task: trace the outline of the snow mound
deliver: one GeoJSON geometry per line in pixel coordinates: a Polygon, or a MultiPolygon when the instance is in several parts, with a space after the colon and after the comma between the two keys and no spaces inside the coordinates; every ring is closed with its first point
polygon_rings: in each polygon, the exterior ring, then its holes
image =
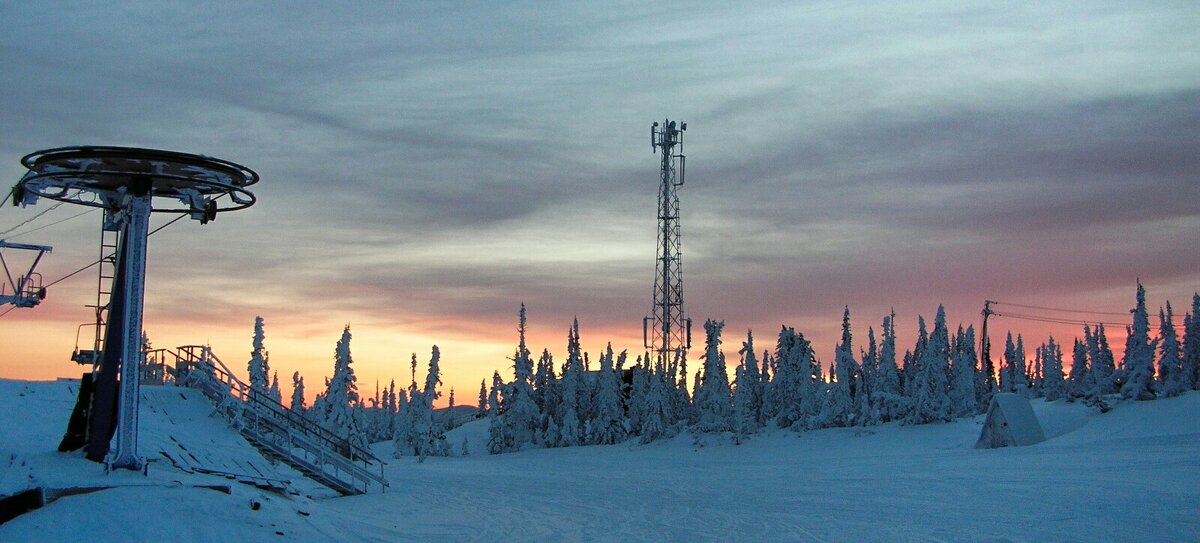
{"type": "Polygon", "coordinates": [[[490,424],[489,419],[485,417],[467,422],[456,428],[446,433],[446,439],[455,455],[462,455],[462,444],[466,441],[470,455],[487,455],[487,443],[489,439],[489,430],[490,424]]]}

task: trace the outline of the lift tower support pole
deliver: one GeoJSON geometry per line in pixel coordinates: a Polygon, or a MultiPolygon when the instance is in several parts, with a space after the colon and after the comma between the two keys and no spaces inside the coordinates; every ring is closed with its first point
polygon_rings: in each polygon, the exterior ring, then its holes
{"type": "Polygon", "coordinates": [[[141,469],[145,463],[137,454],[139,387],[147,247],[151,212],[185,214],[205,225],[220,212],[249,208],[257,200],[247,188],[259,181],[258,174],[239,164],[207,156],[151,149],[99,146],[53,148],[24,156],[20,162],[29,170],[13,189],[14,204],[33,205],[41,198],[105,209],[106,228],[113,227],[121,233],[103,345],[91,373],[83,377],[93,385],[86,395],[82,386],[77,406],[59,450],[66,451],[87,447],[86,457],[112,468],[141,469]]]}
{"type": "Polygon", "coordinates": [[[136,470],[142,467],[142,461],[137,454],[139,387],[139,369],[144,299],[147,241],[152,203],[147,179],[146,183],[134,183],[132,193],[124,205],[125,217],[124,233],[122,242],[125,246],[122,275],[124,281],[121,350],[118,420],[115,440],[116,450],[110,453],[110,467],[136,470]]]}

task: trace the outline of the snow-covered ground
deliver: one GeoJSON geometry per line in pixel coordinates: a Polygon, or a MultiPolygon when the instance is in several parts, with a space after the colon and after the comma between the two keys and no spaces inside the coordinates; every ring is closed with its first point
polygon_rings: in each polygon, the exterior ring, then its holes
{"type": "MultiPolygon", "coordinates": [[[[77,454],[54,453],[73,404],[73,382],[30,383],[0,380],[0,496],[31,486],[123,486],[65,498],[0,525],[0,541],[330,541],[518,541],[541,540],[688,541],[693,540],[814,541],[1200,541],[1200,392],[1154,402],[1122,403],[1104,416],[1076,404],[1033,402],[1049,441],[1026,448],[973,450],[982,418],[937,425],[765,433],[738,447],[722,436],[681,436],[665,442],[541,450],[495,456],[485,455],[486,421],[472,422],[449,433],[456,454],[467,439],[470,457],[393,460],[385,469],[392,486],[388,493],[330,499],[294,473],[278,473],[301,490],[301,496],[283,496],[213,476],[182,472],[162,459],[147,474],[120,472],[109,475],[77,454]],[[229,494],[199,486],[229,484],[229,494]]],[[[263,468],[266,463],[219,419],[208,418],[204,399],[178,390],[146,388],[142,452],[184,445],[214,456],[205,461],[263,468]]],[[[390,456],[390,444],[375,445],[380,456],[390,456]]]]}

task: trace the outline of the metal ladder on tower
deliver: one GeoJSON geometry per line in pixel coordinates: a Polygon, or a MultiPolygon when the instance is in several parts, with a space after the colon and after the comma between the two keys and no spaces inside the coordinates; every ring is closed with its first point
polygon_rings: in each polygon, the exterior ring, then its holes
{"type": "Polygon", "coordinates": [[[101,231],[101,236],[97,296],[95,305],[85,306],[94,309],[95,323],[88,323],[80,326],[81,330],[84,326],[95,325],[95,331],[92,350],[80,350],[78,344],[78,333],[76,341],[76,348],[72,356],[72,360],[80,364],[98,364],[104,345],[105,330],[107,325],[108,312],[116,269],[116,259],[118,247],[118,232],[105,227],[101,231]]]}
{"type": "Polygon", "coordinates": [[[177,383],[199,389],[233,425],[244,438],[268,458],[282,462],[317,482],[345,495],[365,494],[376,486],[385,492],[389,484],[383,475],[383,462],[367,451],[310,419],[287,408],[265,393],[253,390],[233,374],[207,346],[181,346],[175,353],[176,363],[174,371],[167,371],[177,383]],[[378,467],[378,474],[371,470],[378,467]]]}

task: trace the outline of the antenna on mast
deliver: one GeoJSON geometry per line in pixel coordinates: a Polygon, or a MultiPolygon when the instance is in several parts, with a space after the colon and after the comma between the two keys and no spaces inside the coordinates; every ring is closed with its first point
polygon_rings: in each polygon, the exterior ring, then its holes
{"type": "Polygon", "coordinates": [[[657,121],[651,125],[651,150],[660,152],[660,181],[658,203],[658,233],[655,280],[652,315],[643,319],[644,348],[657,352],[661,361],[668,362],[691,348],[691,319],[685,316],[683,301],[683,284],[679,217],[680,207],[677,189],[684,184],[685,158],[683,151],[683,133],[687,127],[686,123],[677,123],[666,118],[661,125],[657,121]]]}

